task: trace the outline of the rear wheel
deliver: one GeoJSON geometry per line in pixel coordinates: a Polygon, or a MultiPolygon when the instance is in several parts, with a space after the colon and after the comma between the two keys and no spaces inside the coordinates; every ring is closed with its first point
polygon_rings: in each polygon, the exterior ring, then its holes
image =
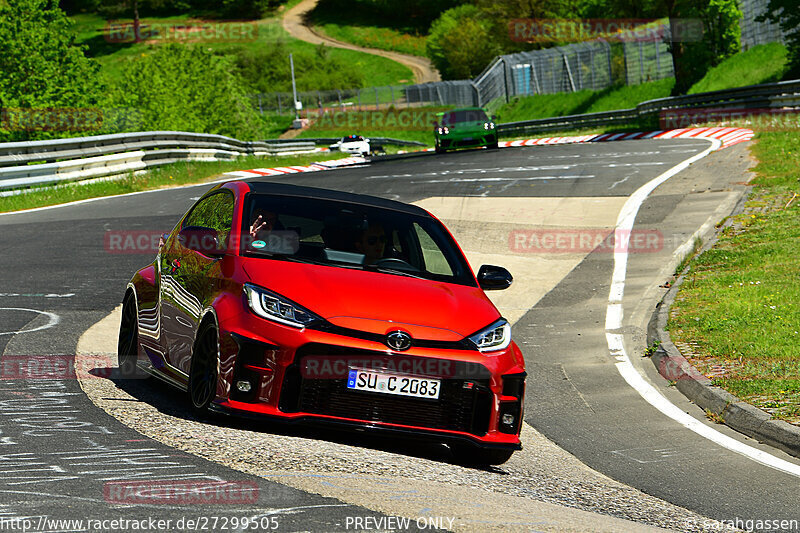
{"type": "Polygon", "coordinates": [[[211,325],[206,325],[201,330],[196,341],[189,374],[188,391],[190,403],[193,411],[199,415],[207,415],[209,406],[216,396],[218,350],[218,338],[216,328],[211,325]]]}
{"type": "Polygon", "coordinates": [[[132,292],[126,295],[123,304],[121,321],[118,340],[118,363],[121,374],[123,378],[130,378],[134,376],[136,372],[136,366],[138,355],[138,325],[135,296],[132,292]]]}
{"type": "Polygon", "coordinates": [[[481,466],[499,465],[508,461],[513,454],[515,450],[488,448],[481,448],[476,446],[456,444],[450,444],[449,446],[457,463],[462,465],[481,466]]]}

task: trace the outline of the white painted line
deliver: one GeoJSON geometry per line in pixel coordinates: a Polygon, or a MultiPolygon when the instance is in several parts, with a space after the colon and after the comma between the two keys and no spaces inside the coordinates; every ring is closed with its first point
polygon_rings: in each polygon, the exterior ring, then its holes
{"type": "MultiPolygon", "coordinates": [[[[727,449],[772,468],[800,478],[800,466],[784,460],[741,442],[724,434],[696,419],[673,404],[642,376],[632,363],[624,347],[624,336],[614,331],[621,329],[623,316],[621,302],[626,274],[628,253],[624,251],[614,253],[614,268],[606,315],[606,336],[610,354],[617,360],[616,367],[622,377],[633,388],[651,405],[686,428],[707,439],[727,449]]],[[[704,151],[683,161],[641,187],[630,196],[618,215],[615,237],[623,236],[632,229],[639,208],[653,190],[668,179],[698,160],[718,149],[722,143],[719,139],[708,139],[711,143],[710,147],[704,151]]]]}
{"type": "Polygon", "coordinates": [[[66,298],[75,296],[75,294],[73,293],[57,294],[59,293],[0,293],[0,297],[32,297],[55,298],[66,298]]]}
{"type": "Polygon", "coordinates": [[[437,180],[430,180],[412,181],[409,183],[449,183],[472,182],[493,182],[516,181],[531,181],[552,180],[575,179],[588,179],[595,178],[596,175],[573,175],[551,176],[523,177],[495,177],[473,178],[453,178],[437,180]]]}
{"type": "Polygon", "coordinates": [[[23,308],[0,308],[0,310],[8,311],[19,311],[35,313],[48,317],[48,323],[44,325],[31,329],[6,332],[0,332],[0,335],[15,335],[21,333],[28,333],[48,329],[59,323],[60,317],[53,313],[33,309],[23,308]]]}

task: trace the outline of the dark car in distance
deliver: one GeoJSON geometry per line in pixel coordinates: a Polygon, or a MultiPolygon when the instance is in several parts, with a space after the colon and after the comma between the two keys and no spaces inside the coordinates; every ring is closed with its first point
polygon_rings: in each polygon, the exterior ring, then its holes
{"type": "Polygon", "coordinates": [[[483,109],[476,107],[468,107],[444,112],[437,114],[437,120],[434,125],[435,151],[439,154],[451,149],[477,147],[498,148],[498,135],[494,119],[487,116],[483,109]]]}

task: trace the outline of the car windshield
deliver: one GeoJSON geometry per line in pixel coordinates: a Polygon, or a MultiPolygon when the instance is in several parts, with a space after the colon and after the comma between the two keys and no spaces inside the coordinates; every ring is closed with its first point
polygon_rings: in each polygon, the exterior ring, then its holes
{"type": "Polygon", "coordinates": [[[245,203],[241,252],[245,256],[269,260],[298,261],[341,268],[362,269],[392,274],[476,286],[468,265],[452,238],[439,222],[429,216],[335,200],[249,193],[245,203]]]}
{"type": "Polygon", "coordinates": [[[476,109],[474,110],[461,110],[448,112],[443,115],[442,120],[442,124],[446,125],[450,125],[458,123],[473,122],[489,122],[487,115],[481,109],[476,109]]]}

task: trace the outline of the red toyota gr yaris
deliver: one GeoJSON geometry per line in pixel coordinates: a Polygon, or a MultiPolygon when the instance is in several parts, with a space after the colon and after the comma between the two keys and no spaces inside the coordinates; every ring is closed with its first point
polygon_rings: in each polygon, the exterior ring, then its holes
{"type": "Polygon", "coordinates": [[[433,438],[448,444],[459,462],[501,464],[519,448],[525,375],[523,355],[510,337],[510,327],[483,291],[508,288],[513,278],[503,267],[482,266],[476,277],[449,231],[433,216],[421,208],[376,197],[253,180],[228,182],[215,187],[194,204],[164,241],[154,263],[136,272],[124,295],[118,350],[121,372],[129,377],[141,369],[186,391],[192,408],[201,413],[210,409],[318,423],[331,423],[433,438]]]}

